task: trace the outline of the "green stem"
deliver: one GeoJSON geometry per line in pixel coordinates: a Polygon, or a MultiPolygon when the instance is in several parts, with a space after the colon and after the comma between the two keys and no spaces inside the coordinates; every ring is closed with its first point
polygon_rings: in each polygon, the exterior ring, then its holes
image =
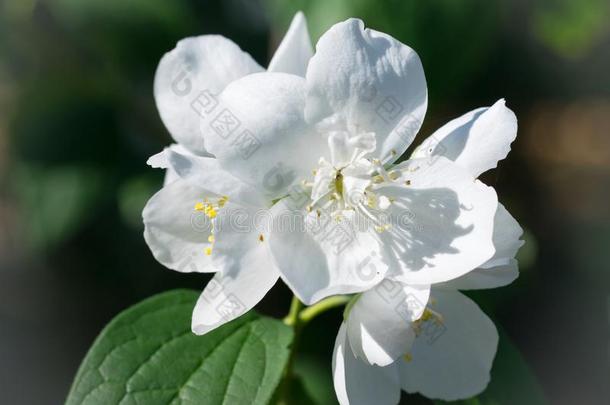
{"type": "Polygon", "coordinates": [[[291,326],[294,330],[294,337],[290,355],[285,369],[281,389],[280,399],[278,404],[287,404],[288,400],[290,385],[290,381],[293,377],[293,370],[297,348],[302,330],[305,325],[322,313],[328,310],[348,303],[351,297],[347,296],[335,296],[327,298],[311,306],[305,308],[302,302],[295,296],[293,296],[288,315],[282,320],[286,325],[291,326]]]}
{"type": "Polygon", "coordinates": [[[300,312],[299,317],[299,321],[304,324],[306,324],[322,313],[323,313],[330,309],[347,304],[350,301],[351,297],[347,296],[332,296],[321,301],[311,306],[306,308],[300,312]]]}
{"type": "Polygon", "coordinates": [[[293,296],[288,314],[283,320],[284,323],[289,326],[296,327],[299,320],[299,314],[304,305],[301,302],[296,296],[293,296]]]}

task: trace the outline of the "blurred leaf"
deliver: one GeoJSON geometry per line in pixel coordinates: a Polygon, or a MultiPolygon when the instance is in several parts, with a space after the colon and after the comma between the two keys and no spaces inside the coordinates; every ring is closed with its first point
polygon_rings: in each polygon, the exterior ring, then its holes
{"type": "MultiPolygon", "coordinates": [[[[475,405],[510,405],[514,404],[527,405],[545,405],[547,401],[541,387],[520,352],[513,344],[502,328],[498,327],[500,338],[498,349],[491,373],[491,380],[485,391],[477,397],[468,400],[451,402],[452,404],[475,405]]],[[[436,405],[448,403],[443,401],[435,401],[436,405]]]]}
{"type": "Polygon", "coordinates": [[[525,228],[524,233],[521,239],[525,241],[525,243],[519,250],[516,257],[519,263],[519,268],[521,272],[528,269],[532,267],[536,264],[538,253],[538,242],[536,237],[529,229],[525,228]]]}
{"type": "Polygon", "coordinates": [[[54,165],[79,164],[116,166],[120,142],[117,126],[116,111],[118,107],[116,99],[106,93],[112,88],[110,83],[94,83],[91,79],[77,78],[69,80],[66,75],[54,76],[48,74],[44,80],[32,80],[22,88],[16,106],[16,111],[11,121],[11,136],[12,148],[21,159],[43,165],[54,165]]]}
{"type": "Polygon", "coordinates": [[[326,362],[316,358],[298,356],[295,366],[295,374],[299,377],[301,386],[303,391],[311,400],[315,405],[331,405],[336,403],[336,397],[334,389],[331,368],[331,362],[329,358],[326,362]]]}
{"type": "Polygon", "coordinates": [[[203,336],[195,336],[190,329],[191,313],[199,294],[193,291],[175,290],[148,299],[122,312],[101,332],[81,365],[67,400],[67,404],[100,404],[139,403],[148,405],[182,403],[229,404],[264,404],[268,402],[279,382],[289,354],[288,348],[292,339],[292,330],[279,321],[263,317],[251,312],[203,336]]]}
{"type": "Polygon", "coordinates": [[[21,214],[27,226],[26,231],[29,237],[32,247],[36,249],[52,247],[70,236],[94,214],[102,192],[102,175],[94,169],[81,167],[62,167],[54,169],[44,169],[24,166],[15,171],[15,175],[11,180],[23,210],[21,214]]]}
{"type": "Polygon", "coordinates": [[[606,0],[584,0],[578,1],[564,0],[548,2],[536,3],[538,6],[533,15],[534,32],[540,41],[560,55],[566,57],[577,57],[587,54],[595,44],[608,30],[607,17],[610,12],[610,3],[606,0]]]}
{"type": "Polygon", "coordinates": [[[75,23],[77,22],[86,23],[97,16],[103,16],[125,24],[133,24],[133,20],[146,20],[152,22],[172,24],[181,19],[188,19],[187,3],[182,1],[169,2],[161,0],[132,0],[128,1],[114,0],[89,0],[85,2],[78,0],[53,0],[48,3],[54,11],[60,16],[65,23],[75,23]]]}
{"type": "Polygon", "coordinates": [[[119,208],[123,221],[134,229],[143,229],[142,215],[142,211],[147,201],[160,187],[156,178],[149,175],[143,175],[129,179],[122,184],[118,191],[117,195],[119,208]]]}
{"type": "Polygon", "coordinates": [[[283,397],[281,398],[276,398],[271,402],[275,405],[319,405],[310,395],[303,383],[303,379],[295,375],[296,376],[289,377],[283,381],[282,385],[276,394],[283,397]]]}

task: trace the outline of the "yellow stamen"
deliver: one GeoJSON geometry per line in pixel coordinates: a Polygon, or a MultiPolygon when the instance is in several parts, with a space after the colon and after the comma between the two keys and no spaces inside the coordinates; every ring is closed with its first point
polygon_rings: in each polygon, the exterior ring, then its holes
{"type": "Polygon", "coordinates": [[[375,226],[375,230],[379,233],[386,231],[391,228],[391,224],[383,224],[385,225],[375,226]]]}
{"type": "Polygon", "coordinates": [[[212,247],[207,247],[205,250],[205,254],[209,256],[212,254],[212,247]]]}
{"type": "Polygon", "coordinates": [[[218,201],[218,206],[222,208],[227,202],[228,202],[229,198],[228,196],[222,196],[218,201]]]}
{"type": "Polygon", "coordinates": [[[197,202],[194,207],[195,210],[198,211],[203,211],[204,209],[204,204],[201,202],[197,202]]]}
{"type": "Polygon", "coordinates": [[[214,243],[215,239],[215,236],[213,235],[209,235],[208,238],[208,242],[213,243],[214,243]]]}
{"type": "Polygon", "coordinates": [[[212,205],[207,205],[205,208],[205,214],[211,219],[215,218],[217,216],[217,212],[212,205]]]}

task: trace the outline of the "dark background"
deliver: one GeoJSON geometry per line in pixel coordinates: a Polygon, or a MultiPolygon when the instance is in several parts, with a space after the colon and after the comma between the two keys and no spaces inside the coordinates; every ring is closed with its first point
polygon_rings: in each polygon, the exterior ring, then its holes
{"type": "MultiPolygon", "coordinates": [[[[161,186],[163,173],[145,166],[146,159],[172,141],[157,115],[152,94],[153,75],[160,57],[183,37],[216,32],[233,40],[265,67],[296,9],[305,11],[314,41],[332,24],[350,16],[362,18],[368,26],[388,33],[414,48],[422,58],[429,88],[429,106],[422,137],[450,119],[503,97],[519,117],[519,133],[509,158],[483,177],[525,229],[526,246],[520,251],[521,277],[509,287],[471,294],[504,330],[550,404],[607,403],[610,356],[610,107],[610,4],[607,0],[501,1],[466,0],[394,1],[289,1],[37,0],[0,0],[0,404],[54,404],[63,402],[79,363],[102,326],[122,309],[157,292],[179,287],[204,288],[207,275],[183,275],[165,269],[154,260],[142,238],[141,210],[147,199],[161,186]]],[[[330,356],[340,317],[339,309],[320,318],[306,330],[302,350],[313,353],[322,373],[321,384],[330,383],[330,356]]],[[[265,313],[283,317],[291,300],[287,288],[278,285],[259,307],[265,313]]],[[[517,381],[519,371],[502,376],[517,381]]]]}

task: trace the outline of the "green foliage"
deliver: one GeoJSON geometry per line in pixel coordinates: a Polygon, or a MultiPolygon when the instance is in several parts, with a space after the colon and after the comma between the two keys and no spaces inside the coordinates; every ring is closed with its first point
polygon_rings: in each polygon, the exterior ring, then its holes
{"type": "Polygon", "coordinates": [[[577,2],[568,0],[555,1],[538,3],[533,18],[533,30],[538,39],[548,47],[561,56],[576,58],[587,54],[608,31],[607,16],[610,11],[610,4],[605,0],[582,0],[577,2]]]}
{"type": "Polygon", "coordinates": [[[20,201],[24,223],[28,236],[29,247],[38,250],[52,249],[62,240],[72,235],[77,231],[78,227],[89,220],[92,212],[91,207],[97,204],[102,195],[104,177],[100,172],[94,169],[89,169],[72,166],[49,169],[36,168],[23,165],[16,170],[12,186],[20,201]]]}
{"type": "Polygon", "coordinates": [[[118,190],[117,195],[117,201],[121,216],[124,222],[132,228],[141,231],[144,227],[142,220],[142,211],[148,199],[157,191],[160,186],[154,177],[147,175],[135,176],[125,181],[118,190]]]}
{"type": "Polygon", "coordinates": [[[148,299],[128,309],[116,317],[100,334],[82,363],[67,400],[67,404],[148,404],[265,404],[269,402],[279,382],[289,356],[289,346],[292,340],[292,330],[277,320],[262,317],[251,312],[203,336],[195,336],[190,329],[191,312],[197,298],[197,293],[185,290],[174,290],[148,299]]]}

